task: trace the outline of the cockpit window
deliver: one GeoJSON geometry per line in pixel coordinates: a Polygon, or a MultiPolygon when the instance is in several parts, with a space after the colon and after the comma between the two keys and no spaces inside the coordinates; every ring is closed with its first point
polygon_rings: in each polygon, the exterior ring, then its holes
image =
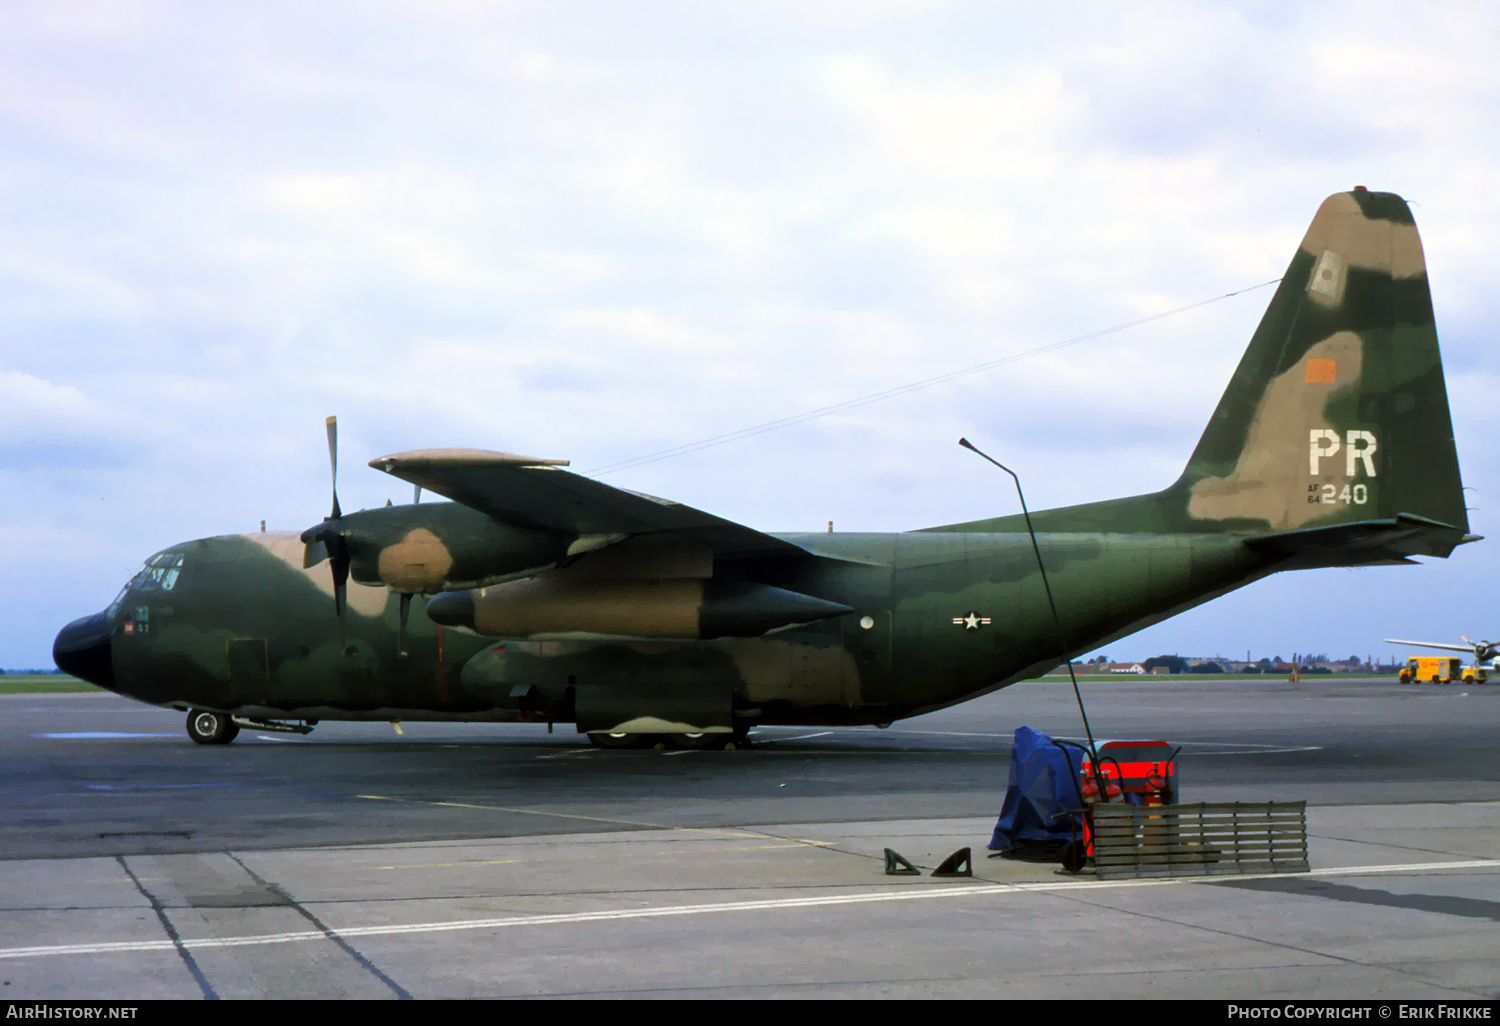
{"type": "Polygon", "coordinates": [[[148,560],[142,570],[138,572],[128,587],[139,591],[172,591],[181,573],[184,561],[183,553],[160,553],[148,560]]]}
{"type": "Polygon", "coordinates": [[[173,592],[178,586],[186,569],[184,553],[164,552],[152,556],[125,586],[106,610],[106,616],[112,622],[125,597],[132,592],[143,593],[173,592]]]}

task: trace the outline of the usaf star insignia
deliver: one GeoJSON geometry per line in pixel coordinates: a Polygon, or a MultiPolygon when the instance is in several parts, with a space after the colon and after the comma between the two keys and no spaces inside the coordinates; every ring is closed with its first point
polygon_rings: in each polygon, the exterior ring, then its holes
{"type": "Polygon", "coordinates": [[[964,616],[952,618],[953,625],[961,625],[968,631],[978,630],[981,625],[990,625],[992,618],[980,616],[976,611],[969,611],[964,616]]]}

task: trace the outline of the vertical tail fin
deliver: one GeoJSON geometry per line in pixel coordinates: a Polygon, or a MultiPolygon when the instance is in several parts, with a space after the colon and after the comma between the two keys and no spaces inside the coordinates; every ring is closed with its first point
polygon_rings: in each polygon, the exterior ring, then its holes
{"type": "Polygon", "coordinates": [[[1330,196],[1320,207],[1179,482],[1168,492],[1186,499],[1186,516],[1193,529],[1253,532],[1296,530],[1409,515],[1439,522],[1466,532],[1468,526],[1422,248],[1410,209],[1398,195],[1357,190],[1330,196]]]}

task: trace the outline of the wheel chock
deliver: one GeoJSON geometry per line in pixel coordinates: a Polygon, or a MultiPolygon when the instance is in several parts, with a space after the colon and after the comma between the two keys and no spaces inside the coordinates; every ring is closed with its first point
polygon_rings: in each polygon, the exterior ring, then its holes
{"type": "Polygon", "coordinates": [[[973,873],[970,848],[966,847],[956,851],[946,858],[930,875],[934,877],[972,877],[973,873]]]}
{"type": "Polygon", "coordinates": [[[898,853],[889,848],[884,848],[885,860],[885,875],[920,876],[920,870],[898,853]]]}

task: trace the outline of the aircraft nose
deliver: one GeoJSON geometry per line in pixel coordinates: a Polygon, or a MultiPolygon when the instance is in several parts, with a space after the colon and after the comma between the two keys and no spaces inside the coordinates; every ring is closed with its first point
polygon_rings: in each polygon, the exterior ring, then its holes
{"type": "Polygon", "coordinates": [[[110,628],[104,613],[100,612],[75,620],[63,628],[55,639],[53,653],[55,663],[64,672],[98,686],[113,689],[115,685],[111,656],[110,628]]]}

